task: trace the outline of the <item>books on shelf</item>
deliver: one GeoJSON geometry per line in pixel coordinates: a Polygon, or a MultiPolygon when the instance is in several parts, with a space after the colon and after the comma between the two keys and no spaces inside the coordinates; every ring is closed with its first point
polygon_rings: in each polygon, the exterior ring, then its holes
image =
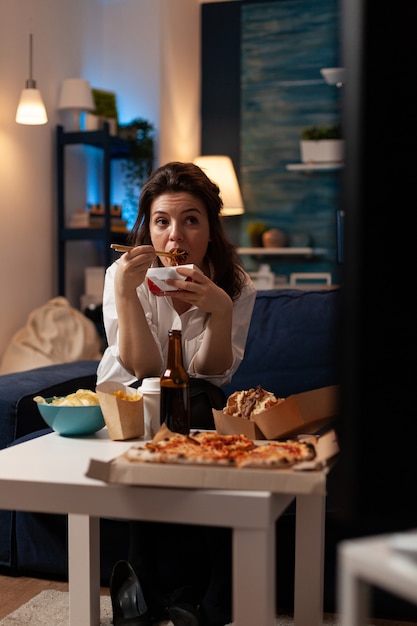
{"type": "MultiPolygon", "coordinates": [[[[105,224],[105,213],[104,209],[95,204],[93,207],[87,210],[83,209],[75,211],[72,215],[69,224],[69,228],[104,228],[105,224]]],[[[110,218],[111,230],[115,232],[127,232],[127,220],[122,218],[121,209],[120,205],[113,205],[110,211],[110,218]]]]}

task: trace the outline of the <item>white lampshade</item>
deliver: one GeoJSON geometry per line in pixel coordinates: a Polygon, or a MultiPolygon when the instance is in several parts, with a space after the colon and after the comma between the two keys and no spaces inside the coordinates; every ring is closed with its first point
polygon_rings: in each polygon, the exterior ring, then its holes
{"type": "Polygon", "coordinates": [[[223,205],[221,212],[223,216],[239,215],[244,213],[244,208],[243,201],[234,167],[231,159],[227,156],[212,155],[210,156],[200,156],[194,159],[194,164],[198,165],[212,181],[216,183],[219,187],[223,205]]]}
{"type": "Polygon", "coordinates": [[[33,78],[33,34],[29,33],[29,77],[26,83],[25,89],[22,90],[15,118],[16,122],[20,124],[31,125],[39,125],[47,123],[48,120],[46,111],[40,91],[36,87],[36,82],[33,78]]]}
{"type": "Polygon", "coordinates": [[[95,106],[91,88],[88,80],[77,78],[71,78],[63,80],[61,87],[58,108],[60,110],[66,109],[84,111],[89,111],[94,110],[95,106]]]}
{"type": "Polygon", "coordinates": [[[80,129],[79,120],[80,112],[95,110],[95,105],[93,96],[89,81],[78,78],[69,78],[62,81],[58,105],[58,109],[71,111],[73,118],[73,123],[76,129],[80,129]]]}
{"type": "Polygon", "coordinates": [[[40,91],[35,88],[27,88],[22,90],[16,114],[16,122],[20,124],[31,125],[39,125],[47,123],[48,120],[45,108],[40,91]]]}

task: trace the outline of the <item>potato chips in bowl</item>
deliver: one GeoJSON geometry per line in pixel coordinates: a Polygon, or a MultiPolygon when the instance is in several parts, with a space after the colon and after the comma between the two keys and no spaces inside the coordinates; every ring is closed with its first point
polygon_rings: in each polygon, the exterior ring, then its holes
{"type": "Polygon", "coordinates": [[[64,397],[57,397],[57,396],[46,398],[39,396],[34,397],[34,401],[36,402],[40,413],[46,424],[59,434],[65,436],[79,436],[92,434],[102,429],[105,425],[104,419],[97,393],[89,390],[80,389],[75,392],[64,397]]]}

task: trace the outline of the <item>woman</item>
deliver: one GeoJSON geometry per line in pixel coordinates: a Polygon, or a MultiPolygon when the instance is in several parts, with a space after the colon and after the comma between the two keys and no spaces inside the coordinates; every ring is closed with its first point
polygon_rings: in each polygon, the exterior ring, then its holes
{"type": "MultiPolygon", "coordinates": [[[[255,287],[241,266],[233,245],[226,239],[220,215],[222,204],[218,186],[197,166],[191,163],[171,162],[154,171],[142,189],[137,219],[130,236],[135,247],[122,255],[106,272],[103,300],[103,313],[108,345],[98,369],[98,383],[112,379],[132,386],[145,377],[160,376],[166,362],[169,328],[182,330],[183,360],[192,382],[198,379],[220,387],[228,383],[242,360],[256,293],[255,287]],[[168,283],[179,289],[170,296],[155,296],[149,289],[145,278],[148,267],[170,265],[170,260],[155,251],[171,252],[180,249],[188,254],[176,271],[192,280],[170,279],[168,283]],[[198,268],[182,267],[191,264],[198,268]]],[[[176,626],[224,626],[230,619],[230,534],[228,529],[199,528],[190,526],[132,522],[129,560],[139,577],[150,613],[154,620],[170,618],[176,626]]],[[[192,413],[192,426],[205,428],[192,413]]]]}

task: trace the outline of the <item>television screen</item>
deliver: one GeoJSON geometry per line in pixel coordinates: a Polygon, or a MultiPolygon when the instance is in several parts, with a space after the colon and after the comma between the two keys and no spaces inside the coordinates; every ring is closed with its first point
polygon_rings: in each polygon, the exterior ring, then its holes
{"type": "Polygon", "coordinates": [[[417,110],[415,97],[417,77],[417,39],[414,32],[417,21],[417,3],[401,0],[388,10],[368,0],[344,0],[342,4],[343,57],[346,70],[346,82],[343,86],[343,126],[346,142],[346,163],[344,172],[341,208],[344,216],[343,269],[343,307],[341,337],[342,410],[338,425],[342,454],[336,468],[336,489],[344,523],[356,533],[394,531],[417,526],[414,502],[417,477],[417,410],[416,401],[417,379],[417,316],[414,301],[414,292],[417,278],[415,213],[417,183],[416,132],[417,110]]]}

